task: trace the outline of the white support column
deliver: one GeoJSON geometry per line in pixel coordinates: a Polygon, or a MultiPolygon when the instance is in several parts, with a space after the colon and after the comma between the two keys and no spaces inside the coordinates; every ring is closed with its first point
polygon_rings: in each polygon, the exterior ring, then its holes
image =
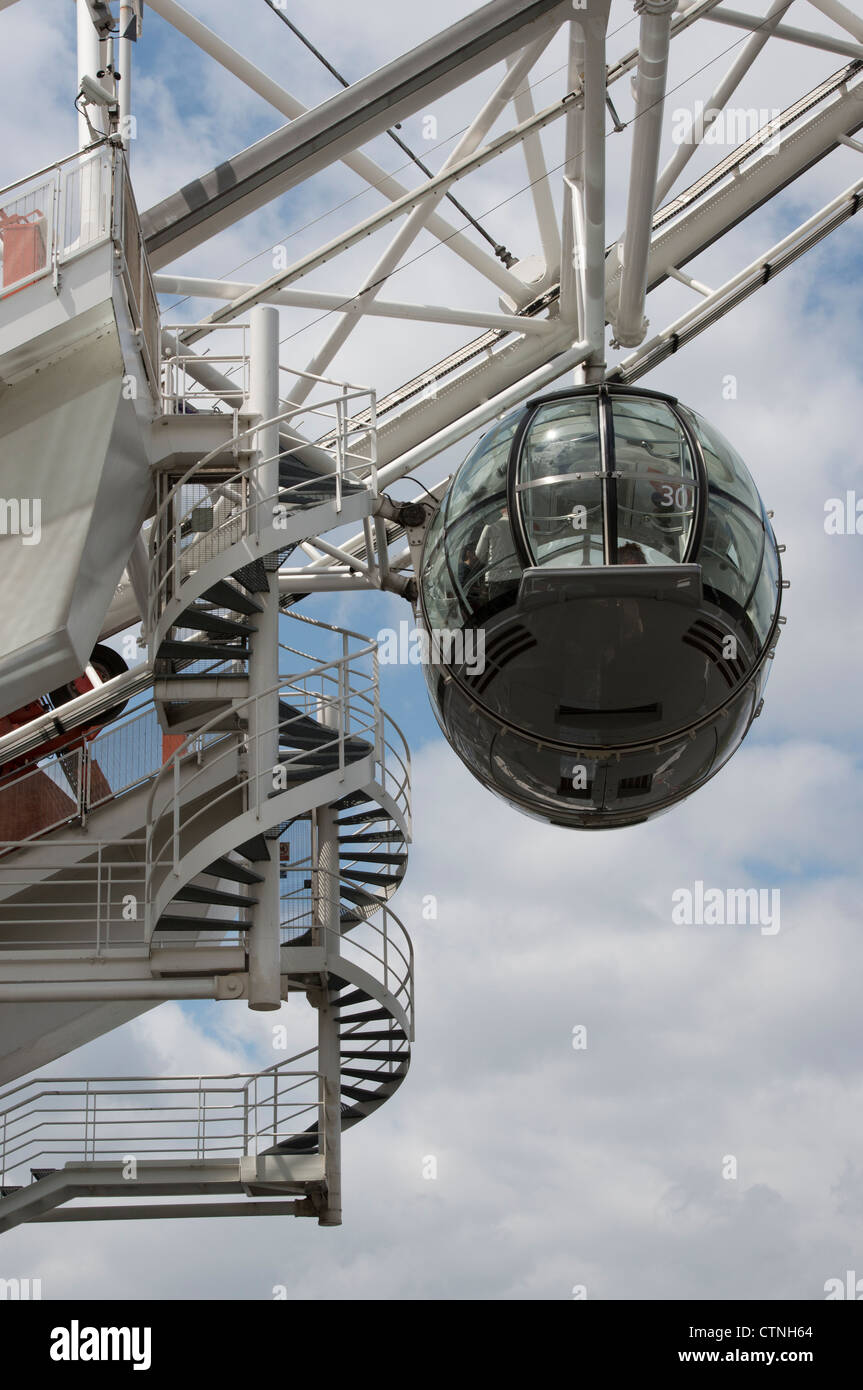
{"type": "MultiPolygon", "coordinates": [[[[386,279],[396,268],[409,248],[427,224],[430,216],[445,195],[446,188],[438,188],[418,206],[411,211],[403,225],[358,291],[357,298],[360,302],[345,315],[305,369],[312,374],[322,375],[346,340],[364,310],[364,301],[375,298],[386,279]]],[[[475,152],[553,37],[554,29],[549,29],[520,53],[485,105],[459,141],[441,169],[441,175],[475,152]]],[[[291,399],[298,403],[303,401],[312,389],[313,383],[300,381],[298,388],[292,392],[291,399]]]]}
{"type": "MultiPolygon", "coordinates": [[[[584,242],[583,219],[584,135],[585,118],[584,106],[581,102],[573,105],[566,118],[563,184],[563,199],[560,294],[559,299],[559,313],[562,321],[571,326],[575,337],[584,321],[583,276],[580,260],[584,242]]],[[[571,21],[569,25],[569,46],[567,91],[584,90],[585,48],[583,29],[579,23],[571,21]]]]}
{"type": "MultiPolygon", "coordinates": [[[[249,768],[251,805],[265,806],[268,792],[274,788],[273,771],[278,764],[279,746],[278,638],[279,602],[278,574],[268,573],[269,591],[257,595],[264,611],[254,615],[253,624],[256,629],[250,640],[249,679],[249,768]]],[[[267,841],[269,858],[258,867],[265,880],[252,889],[258,903],[251,911],[252,928],[249,934],[249,1008],[260,1011],[279,1009],[281,1002],[280,949],[280,871],[278,841],[267,841]]],[[[249,411],[263,419],[271,419],[279,413],[278,346],[279,315],[275,307],[257,305],[251,313],[249,411]]],[[[256,433],[256,457],[265,461],[255,469],[253,492],[256,498],[258,528],[271,523],[278,486],[279,431],[276,423],[256,433]]]]}
{"type": "Polygon", "coordinates": [[[583,22],[585,77],[583,155],[577,167],[581,172],[582,185],[580,218],[581,226],[575,228],[582,241],[577,246],[576,272],[581,274],[583,315],[580,337],[590,345],[590,352],[578,376],[586,383],[601,381],[605,374],[605,185],[606,155],[606,35],[609,7],[607,0],[589,5],[583,22]]]}
{"type": "MultiPolygon", "coordinates": [[[[79,244],[84,245],[98,233],[100,216],[101,166],[99,154],[80,160],[79,182],[80,192],[80,233],[79,244]]],[[[101,66],[100,42],[86,0],[76,0],[77,40],[77,78],[79,92],[83,77],[88,77],[98,85],[103,85],[96,76],[101,66]]],[[[90,125],[95,130],[97,138],[107,130],[107,113],[103,107],[90,104],[87,108],[89,122],[79,109],[78,122],[78,148],[83,151],[94,143],[90,125]]]]}
{"type": "MultiPolygon", "coordinates": [[[[320,1216],[321,1225],[340,1225],[342,1220],[341,1201],[341,1087],[340,1022],[337,991],[328,989],[325,985],[318,994],[318,1055],[327,1195],[326,1209],[320,1216]]],[[[316,809],[316,912],[320,941],[324,951],[325,971],[330,974],[330,962],[340,954],[340,913],[338,824],[336,814],[329,805],[316,809]]],[[[337,733],[342,731],[342,715],[338,706],[320,704],[319,722],[337,733]]]]}
{"type": "Polygon", "coordinates": [[[133,39],[137,38],[137,17],[131,0],[121,0],[119,11],[119,35],[117,45],[117,66],[120,76],[118,87],[120,126],[120,133],[128,159],[131,152],[131,108],[133,39]]]}
{"type": "Polygon", "coordinates": [[[337,1002],[338,995],[335,991],[321,990],[318,1007],[318,1063],[320,1074],[319,1096],[322,1115],[324,1166],[327,1194],[326,1207],[319,1217],[319,1224],[327,1226],[342,1225],[341,1172],[341,1153],[340,1020],[337,1002]]]}
{"type": "MultiPolygon", "coordinates": [[[[100,42],[86,0],[77,0],[76,7],[77,33],[77,65],[78,87],[80,91],[81,79],[86,76],[99,83],[96,74],[100,68],[100,42]]],[[[78,120],[78,146],[81,151],[89,146],[93,140],[86,118],[79,111],[78,120]]],[[[105,132],[103,108],[94,105],[88,108],[90,122],[99,135],[105,132]]]]}
{"type": "Polygon", "coordinates": [[[696,121],[692,121],[686,135],[658,178],[654,202],[654,207],[659,207],[702,141],[759,55],[782,17],[794,0],[774,0],[761,28],[748,39],[733,63],[703,108],[703,119],[696,133],[696,121]]]}
{"type": "Polygon", "coordinates": [[[626,346],[634,346],[643,340],[647,325],[644,315],[648,264],[662,128],[671,26],[675,0],[636,0],[636,7],[641,13],[636,91],[636,107],[625,233],[623,243],[623,263],[618,310],[614,326],[617,341],[626,346]]]}

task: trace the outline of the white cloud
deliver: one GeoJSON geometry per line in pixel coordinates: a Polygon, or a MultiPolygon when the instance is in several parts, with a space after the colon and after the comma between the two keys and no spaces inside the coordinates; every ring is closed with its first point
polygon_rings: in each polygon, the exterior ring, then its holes
{"type": "MultiPolygon", "coordinates": [[[[416,938],[418,1031],[412,1071],[395,1099],[344,1138],[345,1227],[332,1233],[305,1221],[234,1222],[227,1239],[215,1222],[88,1226],[86,1243],[72,1226],[22,1228],[2,1238],[3,1266],[40,1272],[47,1296],[268,1298],[280,1282],[294,1299],[565,1298],[582,1282],[594,1298],[820,1298],[825,1280],[859,1264],[863,1222],[860,1168],[863,1061],[856,985],[861,970],[859,830],[860,538],[824,536],[823,504],[859,478],[859,227],[855,221],[649,378],[711,416],[746,456],[775,519],[793,587],[763,716],[742,753],[699,795],[654,824],[603,836],[582,836],[530,822],[481,791],[439,739],[415,758],[415,841],[407,880],[394,904],[416,938]],[[774,938],[746,928],[674,927],[671,892],[698,879],[724,886],[779,885],[783,926],[774,938]],[[422,921],[419,901],[429,892],[439,899],[438,922],[422,921]],[[588,1027],[588,1049],[571,1048],[574,1025],[588,1027]],[[737,400],[722,400],[722,379],[737,376],[737,400]],[[721,1178],[727,1154],[740,1162],[737,1181],[721,1178]],[[438,1158],[437,1180],[422,1179],[425,1155],[438,1158]]],[[[257,137],[271,114],[147,13],[144,44],[158,44],[167,66],[137,79],[146,117],[133,164],[142,207],[257,137]]],[[[271,1062],[270,1024],[235,1005],[188,1009],[169,1004],[66,1060],[64,1071],[237,1071],[271,1062]]],[[[0,17],[22,42],[6,49],[4,143],[9,181],[74,144],[68,15],[58,28],[29,0],[0,17]],[[38,79],[43,120],[24,120],[38,79]]],[[[305,223],[357,192],[360,183],[341,170],[223,234],[182,265],[193,274],[223,274],[291,231],[297,251],[351,224],[379,203],[367,193],[308,231],[305,223]]],[[[378,3],[371,10],[338,0],[326,10],[301,4],[295,18],[351,76],[380,64],[462,13],[455,0],[434,8],[378,3]]],[[[749,221],[688,269],[716,284],[857,175],[859,157],[842,150],[812,171],[792,196],[749,221]]],[[[334,89],[265,9],[201,1],[189,7],[309,102],[334,89]]],[[[368,322],[335,365],[385,390],[461,339],[459,335],[368,322]]],[[[763,76],[746,79],[739,102],[780,106],[841,65],[841,59],[771,43],[763,76]]],[[[496,304],[447,250],[434,250],[392,279],[391,298],[496,304]]],[[[460,197],[483,213],[526,182],[513,159],[466,182],[460,197]]],[[[740,38],[721,26],[701,26],[674,52],[674,82],[740,38]]],[[[487,217],[516,250],[535,249],[528,199],[524,194],[487,217]]],[[[630,134],[610,137],[609,240],[622,222],[630,134]]],[[[373,262],[389,233],[309,283],[348,289],[373,262]]],[[[333,321],[305,330],[308,316],[282,311],[292,359],[303,365],[333,321]]],[[[474,114],[482,82],[438,105],[441,134],[449,137],[474,114]]],[[[658,328],[692,302],[689,292],[674,284],[649,309],[658,328]]],[[[731,53],[680,88],[686,97],[705,96],[733,58],[731,53]]],[[[630,7],[615,4],[615,57],[635,41],[630,7]]],[[[311,1013],[295,1000],[284,1013],[303,1047],[311,1013]]],[[[402,157],[377,140],[374,157],[394,169],[402,157]]],[[[560,130],[544,136],[550,165],[560,161],[560,130]]],[[[612,93],[625,120],[632,104],[624,81],[612,93]]],[[[402,702],[426,699],[418,671],[402,702]]],[[[565,57],[558,41],[541,70],[551,72],[565,57]]],[[[436,482],[447,463],[439,459],[421,475],[436,482]]],[[[560,77],[543,84],[537,98],[552,100],[560,77]]],[[[362,625],[361,598],[350,603],[351,625],[362,625]]],[[[706,150],[692,162],[693,175],[709,165],[706,150]]]]}

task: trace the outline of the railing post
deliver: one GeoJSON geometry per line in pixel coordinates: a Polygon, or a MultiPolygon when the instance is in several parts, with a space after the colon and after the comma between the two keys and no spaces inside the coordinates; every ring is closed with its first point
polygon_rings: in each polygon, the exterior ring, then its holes
{"type": "MultiPolygon", "coordinates": [[[[323,1225],[341,1225],[341,1182],[340,1163],[341,1117],[340,1053],[338,992],[323,988],[311,996],[318,1009],[319,1116],[319,1140],[325,1159],[325,1177],[327,1188],[327,1208],[318,1221],[323,1225]]],[[[319,806],[316,812],[317,829],[314,864],[318,886],[316,909],[317,924],[324,953],[324,975],[334,973],[331,966],[340,953],[341,924],[338,826],[337,813],[329,806],[319,806]]],[[[332,729],[338,719],[340,749],[344,740],[344,715],[333,703],[321,700],[319,710],[319,722],[332,729]]],[[[343,660],[339,670],[347,669],[343,660]]]]}
{"type": "MultiPolygon", "coordinates": [[[[250,746],[253,751],[249,775],[255,779],[255,807],[264,805],[266,780],[277,791],[273,777],[279,762],[279,594],[277,554],[263,557],[269,588],[258,596],[262,606],[251,637],[248,669],[250,746]]],[[[256,905],[250,907],[248,1006],[257,1011],[279,1010],[281,1003],[281,873],[277,839],[266,839],[268,858],[258,866],[264,880],[255,888],[256,905]]],[[[279,414],[278,311],[272,306],[257,305],[252,311],[249,362],[249,409],[260,420],[271,420],[279,414]]],[[[279,428],[277,424],[257,430],[254,473],[255,523],[257,537],[272,528],[272,509],[279,492],[279,428]]]]}
{"type": "Polygon", "coordinates": [[[378,497],[377,464],[377,426],[376,403],[376,393],[373,389],[370,393],[370,464],[371,492],[374,497],[378,497]]]}
{"type": "Polygon", "coordinates": [[[335,991],[321,990],[319,994],[318,1017],[319,1113],[318,1124],[319,1146],[323,1156],[326,1188],[326,1208],[319,1217],[319,1225],[341,1225],[341,1111],[340,1054],[338,996],[335,991]]]}
{"type": "Polygon", "coordinates": [[[172,871],[177,874],[179,861],[180,809],[180,760],[176,752],[173,756],[173,793],[172,816],[172,871]]]}
{"type": "Polygon", "coordinates": [[[173,553],[165,588],[165,605],[176,593],[182,580],[181,520],[179,513],[179,506],[180,498],[178,494],[171,507],[174,514],[174,528],[173,553]]]}
{"type": "Polygon", "coordinates": [[[199,1075],[198,1089],[197,1112],[196,1154],[196,1158],[203,1158],[201,1132],[202,1134],[202,1092],[203,1078],[199,1075]]]}
{"type": "Polygon", "coordinates": [[[340,514],[342,507],[342,486],[345,463],[344,440],[345,414],[344,397],[336,399],[336,460],[337,464],[336,473],[336,512],[340,514]]]}
{"type": "Polygon", "coordinates": [[[55,172],[52,200],[52,219],[50,231],[50,261],[52,273],[52,282],[56,293],[59,288],[60,227],[61,187],[61,172],[59,168],[55,172]]]}
{"type": "Polygon", "coordinates": [[[375,752],[375,762],[381,769],[381,785],[383,785],[383,768],[384,744],[382,726],[382,715],[380,699],[380,667],[378,646],[375,645],[373,653],[373,701],[375,752]]]}
{"type": "Polygon", "coordinates": [[[102,854],[103,848],[101,840],[97,847],[97,868],[96,891],[96,954],[99,955],[101,948],[101,916],[102,894],[102,854]]]}
{"type": "Polygon", "coordinates": [[[339,686],[338,731],[339,777],[343,782],[345,775],[345,743],[348,729],[349,717],[349,699],[348,695],[349,679],[349,643],[347,634],[342,633],[342,658],[339,667],[339,686]]]}

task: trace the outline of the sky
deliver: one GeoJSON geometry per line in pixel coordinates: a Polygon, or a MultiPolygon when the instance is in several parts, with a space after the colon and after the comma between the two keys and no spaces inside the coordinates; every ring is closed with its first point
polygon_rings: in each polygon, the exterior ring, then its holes
{"type": "MultiPolygon", "coordinates": [[[[414,839],[406,878],[393,904],[414,939],[418,1029],[409,1076],[395,1098],[343,1138],[343,1227],[284,1219],[20,1227],[0,1240],[0,1276],[41,1277],[44,1297],[269,1299],[280,1285],[291,1299],[823,1299],[825,1282],[863,1268],[863,1053],[859,1011],[861,940],[861,536],[825,533],[825,504],[860,486],[862,224],[858,217],[639,384],[671,392],[712,419],[746,458],[774,522],[791,588],[762,716],[730,765],[685,805],[643,826],[593,837],[528,821],[475,783],[440,736],[416,667],[384,667],[381,696],[413,748],[414,839]],[[781,928],[771,936],[747,926],[680,926],[672,920],[673,893],[700,880],[710,887],[781,890],[781,928]],[[421,913],[429,895],[438,903],[435,921],[421,913]]],[[[280,124],[280,117],[147,11],[133,81],[138,133],[132,158],[137,203],[143,209],[280,124]]],[[[70,0],[22,0],[1,14],[0,183],[7,184],[75,148],[73,20],[70,0]],[[39,88],[40,120],[26,117],[39,88]]],[[[231,1072],[270,1064],[272,1020],[235,1004],[166,1004],[54,1065],[55,1074],[231,1072]]],[[[303,252],[380,206],[352,174],[332,169],[178,261],[177,273],[262,280],[275,244],[303,252]]],[[[428,7],[330,0],[292,5],[288,13],[351,80],[371,71],[461,15],[455,0],[428,7]]],[[[716,285],[861,175],[860,153],[839,150],[687,268],[694,277],[716,285]]],[[[264,5],[190,0],[187,7],[310,106],[333,94],[335,84],[264,5]]],[[[467,330],[367,320],[335,361],[333,373],[387,390],[473,335],[467,330]]],[[[514,154],[467,179],[458,196],[522,256],[538,249],[525,172],[514,154]]],[[[737,52],[739,32],[701,22],[673,48],[662,163],[669,155],[672,111],[707,96],[737,52]]],[[[742,107],[781,108],[843,65],[840,57],[773,41],[734,100],[742,107]]],[[[426,237],[421,258],[394,276],[386,297],[495,307],[496,293],[426,237]]],[[[436,167],[491,87],[486,74],[437,106],[438,144],[425,149],[420,114],[400,131],[436,167]]],[[[316,603],[310,613],[373,634],[410,613],[394,595],[350,594],[316,603]]],[[[281,310],[282,361],[303,368],[333,323],[314,312],[281,310]]],[[[608,240],[623,226],[630,136],[609,134],[608,240]]],[[[386,241],[376,240],[310,277],[309,286],[341,290],[359,282],[386,241]]],[[[557,39],[536,68],[536,105],[561,95],[566,51],[557,39]]],[[[650,298],[652,330],[669,322],[692,303],[691,291],[671,283],[650,298]]],[[[614,0],[610,58],[630,49],[638,31],[630,4],[614,0]]],[[[449,474],[471,445],[466,440],[417,474],[428,485],[449,474]]],[[[788,22],[838,34],[805,0],[794,0],[788,22]]],[[[190,321],[213,305],[164,297],[169,321],[190,321]]],[[[304,1038],[310,1012],[296,996],[282,1012],[293,1037],[304,1038]]],[[[382,137],[368,151],[390,171],[405,159],[382,137]]],[[[560,134],[553,126],[544,138],[549,167],[561,162],[560,134]]],[[[726,152],[715,146],[692,159],[693,177],[726,152]]],[[[632,115],[627,80],[612,91],[622,118],[632,115]]]]}

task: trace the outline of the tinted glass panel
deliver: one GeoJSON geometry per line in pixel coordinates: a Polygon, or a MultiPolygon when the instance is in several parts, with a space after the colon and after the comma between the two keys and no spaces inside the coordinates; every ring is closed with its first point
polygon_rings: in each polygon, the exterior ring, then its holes
{"type": "Polygon", "coordinates": [[[466,515],[447,527],[446,544],[451,569],[459,592],[468,612],[477,612],[500,598],[503,593],[516,589],[522,575],[522,566],[517,556],[510,526],[505,497],[501,495],[473,509],[466,515]]]}
{"type": "Polygon", "coordinates": [[[506,476],[510,445],[522,412],[518,412],[504,420],[485,434],[459,469],[451,488],[449,515],[454,518],[475,500],[480,500],[506,491],[506,476]]]}
{"type": "Polygon", "coordinates": [[[614,465],[617,481],[618,563],[662,563],[668,560],[682,561],[686,552],[696,511],[697,486],[691,450],[677,418],[667,403],[638,399],[628,400],[615,397],[613,401],[614,465]]]}
{"type": "Polygon", "coordinates": [[[462,614],[456,593],[446,564],[443,544],[441,542],[428,553],[424,566],[422,588],[427,618],[430,626],[443,629],[460,627],[462,623],[462,614]]]}
{"type": "Polygon", "coordinates": [[[729,502],[715,493],[710,496],[705,530],[699,557],[701,562],[705,589],[712,589],[731,600],[730,610],[737,616],[746,609],[753,591],[761,562],[764,535],[762,523],[742,507],[729,502]]]}
{"type": "Polygon", "coordinates": [[[764,643],[770,630],[778,602],[779,565],[775,539],[771,529],[766,529],[764,553],[761,573],[747,611],[760,643],[764,643]]]}
{"type": "Polygon", "coordinates": [[[601,470],[602,465],[598,426],[598,406],[595,398],[575,398],[568,401],[554,403],[541,407],[533,418],[522,447],[518,481],[523,484],[542,478],[582,473],[591,474],[601,470]]]}
{"type": "Polygon", "coordinates": [[[592,476],[579,480],[573,477],[529,485],[521,491],[520,497],[528,543],[537,564],[576,566],[603,564],[602,507],[602,484],[598,477],[592,476]]]}
{"type": "Polygon", "coordinates": [[[743,502],[757,515],[761,514],[760,498],[744,461],[718,430],[693,411],[686,411],[703,449],[709,485],[718,488],[743,502]]]}

